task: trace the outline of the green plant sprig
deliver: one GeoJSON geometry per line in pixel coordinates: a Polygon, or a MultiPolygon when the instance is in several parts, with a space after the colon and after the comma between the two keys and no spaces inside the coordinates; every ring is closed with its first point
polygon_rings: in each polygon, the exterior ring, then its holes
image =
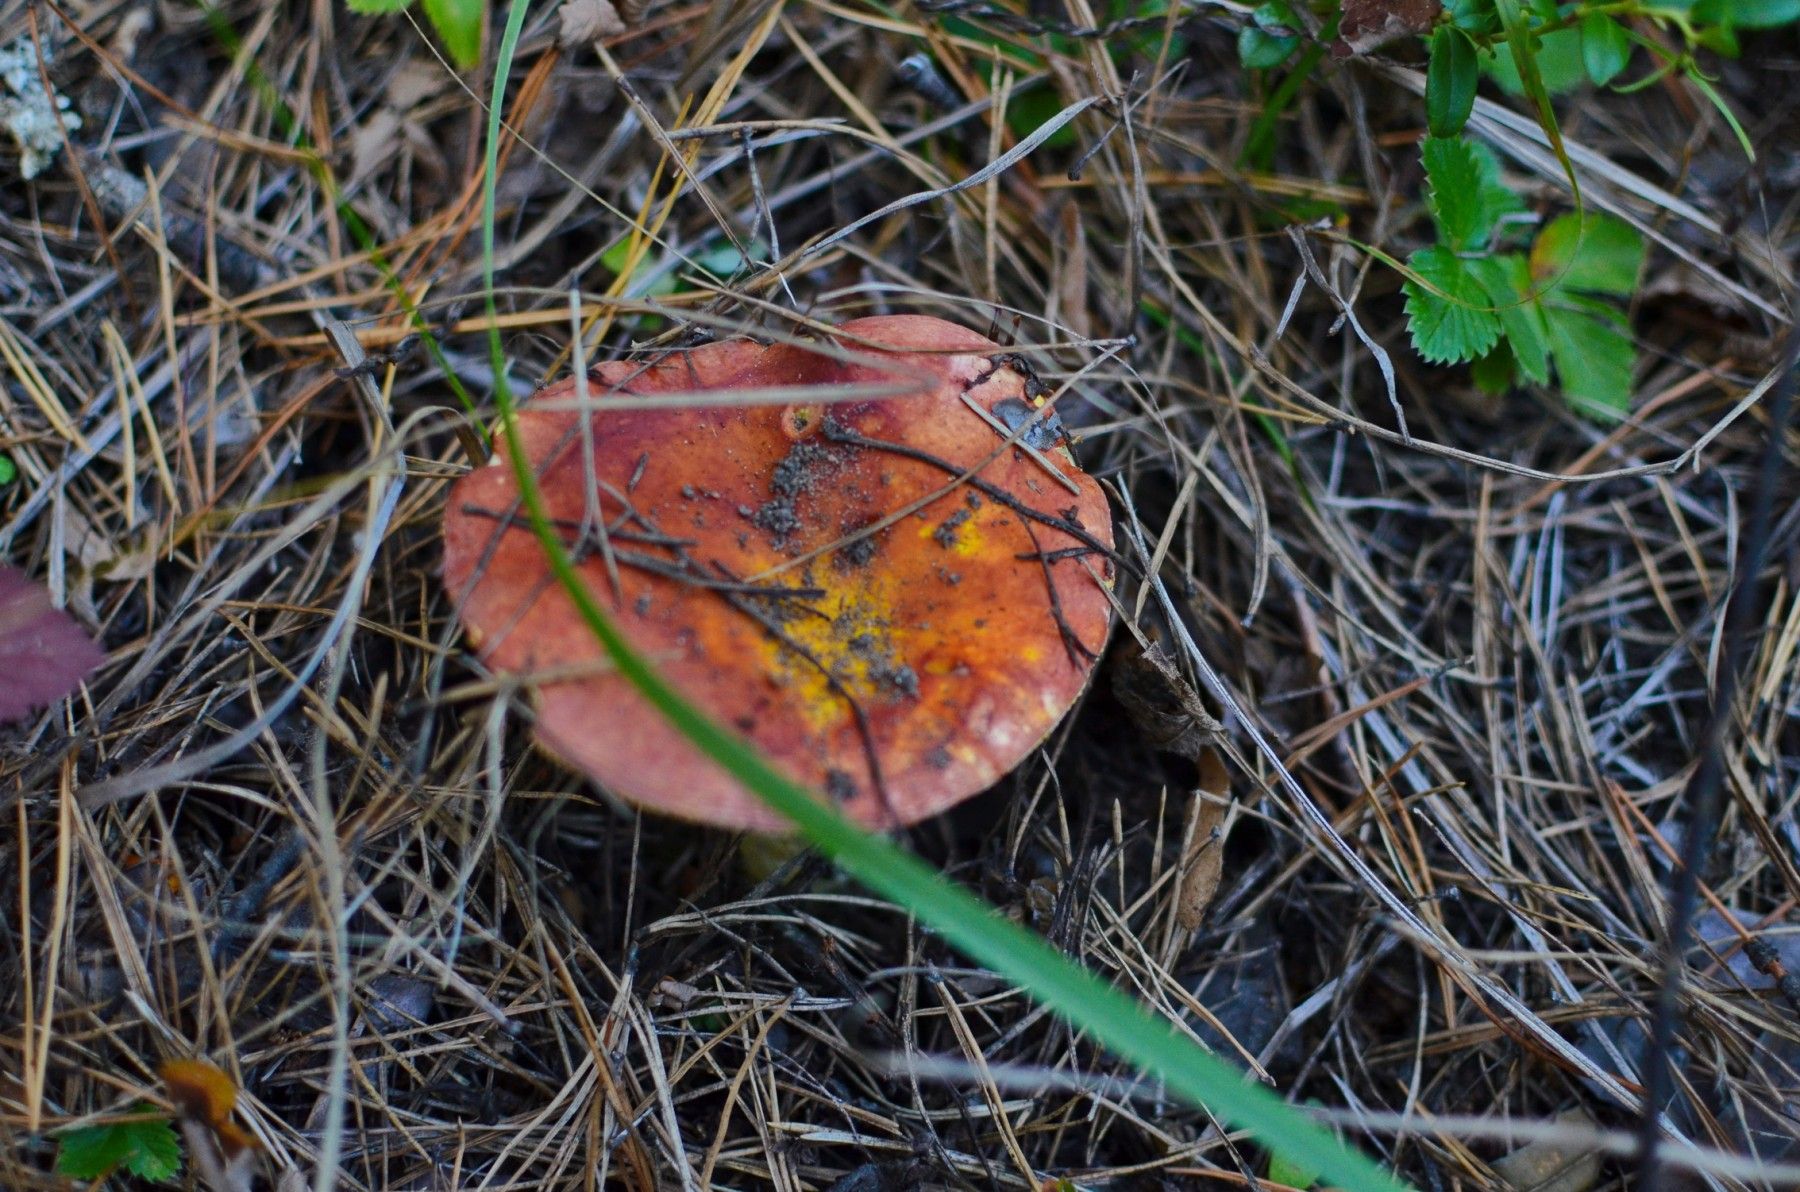
{"type": "Polygon", "coordinates": [[[182,1142],[171,1125],[168,1113],[148,1103],[139,1103],[130,1115],[97,1124],[73,1128],[56,1135],[57,1147],[56,1172],[64,1177],[99,1182],[121,1171],[149,1182],[167,1182],[178,1176],[183,1164],[182,1142]]]}
{"type": "Polygon", "coordinates": [[[1422,146],[1428,200],[1437,241],[1411,253],[1403,270],[1409,328],[1415,350],[1430,363],[1475,365],[1475,381],[1487,391],[1502,391],[1521,380],[1546,385],[1554,375],[1565,400],[1580,412],[1607,419],[1621,417],[1629,405],[1636,354],[1624,311],[1607,300],[1632,295],[1645,258],[1645,244],[1634,228],[1612,217],[1577,212],[1555,218],[1538,231],[1527,252],[1497,250],[1507,217],[1524,209],[1523,201],[1500,181],[1498,163],[1489,149],[1460,138],[1427,137],[1422,146]]]}

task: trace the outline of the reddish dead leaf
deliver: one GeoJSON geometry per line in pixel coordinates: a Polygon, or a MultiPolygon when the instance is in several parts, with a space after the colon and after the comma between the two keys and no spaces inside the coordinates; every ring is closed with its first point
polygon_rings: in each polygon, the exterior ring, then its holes
{"type": "Polygon", "coordinates": [[[1431,32],[1441,12],[1441,0],[1343,0],[1339,30],[1339,44],[1358,54],[1366,53],[1399,37],[1422,35],[1431,32]]]}
{"type": "Polygon", "coordinates": [[[0,677],[0,725],[23,718],[32,710],[54,702],[73,692],[84,678],[104,660],[104,653],[71,616],[53,606],[48,591],[15,569],[0,565],[0,677]]]}
{"type": "MultiPolygon", "coordinates": [[[[629,638],[688,699],[753,741],[775,765],[867,825],[911,824],[991,785],[1036,746],[1080,692],[1110,627],[1111,521],[1101,488],[1072,463],[1053,418],[1032,423],[1021,448],[1005,437],[1038,413],[1047,392],[1027,366],[975,332],[928,317],[858,319],[838,330],[854,362],[809,347],[731,340],[641,363],[605,364],[592,374],[591,447],[584,444],[571,381],[540,393],[521,417],[517,445],[536,467],[554,523],[581,558],[580,573],[629,638]],[[714,404],[609,411],[606,394],[707,394],[714,404]],[[903,396],[837,401],[847,385],[900,385],[903,396]],[[787,404],[746,404],[742,390],[797,389],[787,404]]],[[[681,818],[739,828],[782,829],[785,822],[671,729],[626,681],[607,671],[602,650],[556,583],[519,509],[512,468],[503,454],[454,484],[446,511],[445,580],[486,663],[534,685],[540,742],[620,796],[681,818]]]]}

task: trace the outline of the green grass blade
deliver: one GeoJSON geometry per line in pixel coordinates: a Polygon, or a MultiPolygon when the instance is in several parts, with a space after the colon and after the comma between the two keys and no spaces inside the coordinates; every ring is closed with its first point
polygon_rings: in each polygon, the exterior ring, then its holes
{"type": "MultiPolygon", "coordinates": [[[[508,453],[529,521],[554,573],[619,672],[690,741],[797,826],[818,848],[867,886],[917,915],[964,953],[1020,984],[1025,991],[1142,1071],[1160,1079],[1174,1092],[1243,1130],[1296,1166],[1305,1166],[1355,1192],[1397,1192],[1406,1186],[1261,1086],[1256,1085],[1117,990],[884,839],[856,828],[823,802],[772,769],[748,744],[702,714],[676,692],[623,638],[580,577],[551,524],[531,466],[522,454],[508,453]]],[[[494,297],[493,253],[500,114],[506,80],[530,3],[512,0],[496,64],[488,115],[482,237],[484,278],[498,407],[511,442],[517,416],[506,382],[494,297]]]]}

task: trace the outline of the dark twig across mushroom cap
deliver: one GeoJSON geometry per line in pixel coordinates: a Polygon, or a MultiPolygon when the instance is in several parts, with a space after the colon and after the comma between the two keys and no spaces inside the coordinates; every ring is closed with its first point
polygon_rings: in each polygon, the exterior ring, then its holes
{"type": "MultiPolygon", "coordinates": [[[[1110,513],[1098,484],[1075,467],[1030,367],[973,331],[931,317],[891,315],[842,325],[840,350],[734,340],[674,353],[651,364],[609,363],[591,373],[591,435],[585,443],[572,380],[541,391],[519,416],[519,438],[499,451],[522,450],[536,470],[552,519],[621,631],[692,703],[753,741],[772,763],[864,824],[887,827],[921,820],[991,785],[1037,745],[1079,695],[1108,633],[1113,566],[1110,513]],[[718,403],[609,410],[609,394],[718,394],[718,403]],[[736,390],[817,390],[787,404],[732,404],[736,390]],[[900,396],[835,401],[850,386],[901,388],[900,396]]],[[[670,815],[730,828],[781,829],[785,822],[681,736],[605,663],[604,652],[553,577],[521,509],[510,463],[501,455],[452,485],[446,513],[446,581],[485,663],[534,687],[539,741],[620,797],[670,815]]]]}

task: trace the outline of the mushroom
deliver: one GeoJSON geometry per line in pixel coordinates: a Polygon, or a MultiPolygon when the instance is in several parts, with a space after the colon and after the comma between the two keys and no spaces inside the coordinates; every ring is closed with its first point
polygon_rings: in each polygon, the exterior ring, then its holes
{"type": "Polygon", "coordinates": [[[899,827],[930,816],[992,785],[1042,741],[1083,689],[1111,625],[1112,521],[1101,487],[1074,464],[1044,386],[1023,360],[964,327],[921,315],[857,319],[835,329],[836,347],[730,340],[668,354],[647,365],[615,361],[589,373],[588,435],[572,379],[541,391],[518,415],[516,440],[500,440],[495,458],[452,484],[445,514],[445,580],[484,663],[534,689],[538,742],[614,794],[655,811],[718,826],[775,832],[786,822],[686,740],[617,673],[554,578],[522,508],[507,451],[522,451],[536,472],[550,518],[623,635],[694,705],[754,743],[773,765],[867,827],[899,827]],[[610,394],[718,396],[708,404],[676,399],[609,409],[610,394]],[[786,404],[758,402],[745,390],[786,391],[786,404]]]}

